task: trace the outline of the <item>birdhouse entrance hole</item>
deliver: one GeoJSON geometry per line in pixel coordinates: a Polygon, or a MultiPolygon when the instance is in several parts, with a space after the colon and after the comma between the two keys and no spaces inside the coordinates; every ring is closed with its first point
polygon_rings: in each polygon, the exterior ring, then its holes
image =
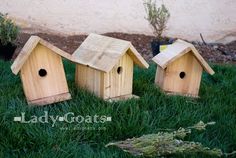
{"type": "Polygon", "coordinates": [[[117,73],[120,74],[122,73],[122,67],[120,65],[117,69],[117,73]]]}
{"type": "Polygon", "coordinates": [[[40,69],[38,72],[39,76],[41,77],[45,77],[47,75],[47,71],[44,69],[40,69]]]}
{"type": "Polygon", "coordinates": [[[179,76],[182,80],[186,75],[186,73],[184,72],[180,72],[179,76]]]}

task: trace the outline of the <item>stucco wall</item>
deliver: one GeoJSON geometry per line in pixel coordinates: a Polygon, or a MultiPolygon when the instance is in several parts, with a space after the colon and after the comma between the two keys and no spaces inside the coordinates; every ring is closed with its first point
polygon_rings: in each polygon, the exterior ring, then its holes
{"type": "MultiPolygon", "coordinates": [[[[95,32],[95,33],[116,32],[152,34],[152,30],[145,19],[145,13],[142,0],[1,0],[0,12],[7,13],[21,25],[26,28],[32,28],[36,29],[47,30],[64,34],[75,34],[95,32]]],[[[236,40],[236,0],[161,0],[157,0],[158,3],[164,2],[170,11],[171,15],[166,33],[169,36],[179,37],[190,40],[200,40],[199,34],[202,33],[206,41],[213,41],[236,40]]]]}

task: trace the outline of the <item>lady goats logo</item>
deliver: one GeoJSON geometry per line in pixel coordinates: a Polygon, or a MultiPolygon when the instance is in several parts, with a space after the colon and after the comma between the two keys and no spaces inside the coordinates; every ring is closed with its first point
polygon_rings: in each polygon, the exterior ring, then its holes
{"type": "Polygon", "coordinates": [[[54,127],[57,122],[75,123],[79,124],[84,123],[90,123],[88,124],[96,123],[100,123],[111,122],[111,117],[110,117],[103,115],[96,115],[92,116],[88,115],[84,116],[79,115],[75,116],[76,115],[72,112],[69,112],[63,115],[64,116],[55,115],[57,116],[49,115],[47,111],[44,111],[44,115],[38,116],[36,116],[34,115],[26,118],[26,116],[25,112],[22,112],[21,115],[22,116],[14,117],[14,121],[27,124],[34,123],[52,123],[52,127],[54,127]]]}

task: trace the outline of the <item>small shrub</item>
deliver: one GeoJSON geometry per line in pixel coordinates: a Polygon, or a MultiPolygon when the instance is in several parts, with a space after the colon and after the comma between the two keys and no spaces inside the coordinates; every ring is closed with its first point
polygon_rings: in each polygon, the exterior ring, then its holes
{"type": "Polygon", "coordinates": [[[162,35],[163,33],[166,29],[168,20],[169,20],[170,16],[170,14],[168,10],[163,3],[161,6],[162,7],[157,8],[156,4],[156,0],[148,0],[144,2],[145,12],[146,10],[147,15],[146,19],[148,20],[154,31],[154,35],[156,36],[156,39],[160,41],[162,39],[162,35]]]}
{"type": "Polygon", "coordinates": [[[19,27],[15,25],[13,21],[9,19],[7,19],[6,14],[1,14],[0,12],[0,43],[3,45],[7,45],[9,43],[13,44],[16,39],[18,35],[19,31],[19,27]]]}

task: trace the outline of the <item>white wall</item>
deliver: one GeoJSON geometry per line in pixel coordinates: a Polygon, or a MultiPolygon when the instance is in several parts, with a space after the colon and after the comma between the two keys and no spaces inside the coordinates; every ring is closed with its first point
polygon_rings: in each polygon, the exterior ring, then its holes
{"type": "MultiPolygon", "coordinates": [[[[17,21],[22,27],[30,27],[39,30],[47,30],[64,34],[71,34],[69,35],[84,33],[97,32],[95,33],[116,32],[137,33],[148,34],[152,34],[152,30],[145,19],[145,13],[142,0],[0,0],[0,12],[7,13],[17,21]]],[[[158,3],[164,2],[169,10],[170,10],[171,16],[166,33],[169,36],[179,37],[190,40],[200,40],[199,34],[202,33],[206,41],[215,41],[219,40],[222,42],[236,39],[236,0],[158,0],[158,3]]]]}

